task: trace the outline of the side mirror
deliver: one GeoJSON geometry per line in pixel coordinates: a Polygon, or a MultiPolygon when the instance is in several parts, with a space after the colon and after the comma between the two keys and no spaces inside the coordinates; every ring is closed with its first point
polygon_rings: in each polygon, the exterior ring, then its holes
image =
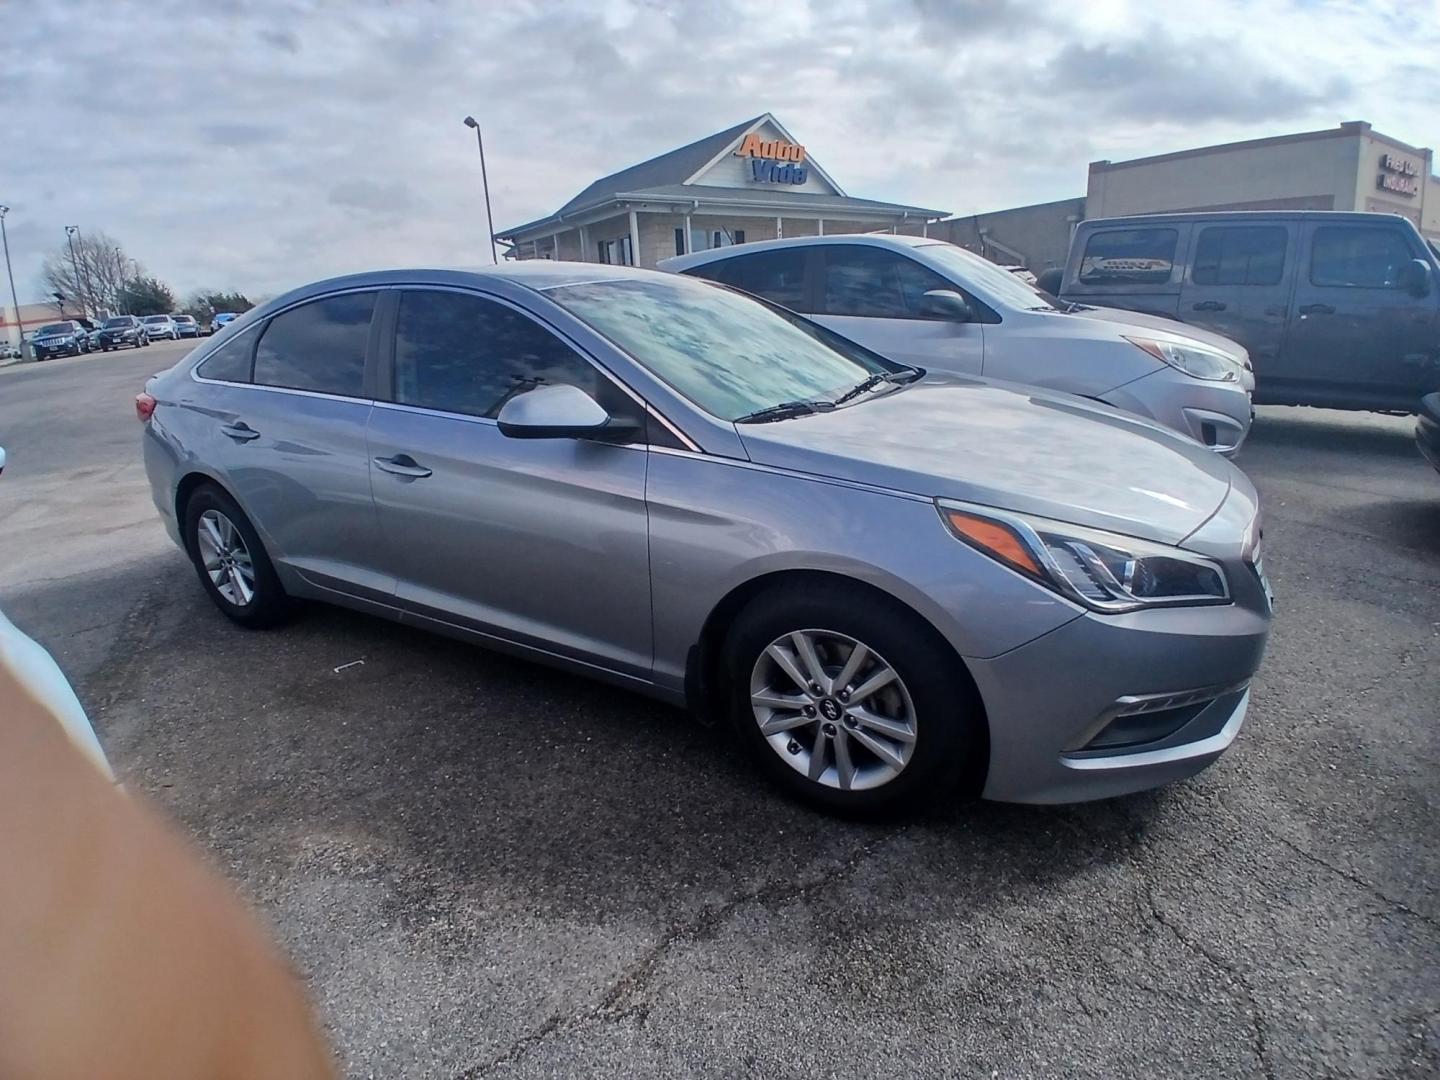
{"type": "Polygon", "coordinates": [[[499,429],[507,437],[523,439],[586,439],[610,442],[630,442],[639,434],[639,425],[631,420],[613,418],[584,391],[572,384],[540,386],[512,397],[502,408],[497,418],[499,429]]]}
{"type": "Polygon", "coordinates": [[[1408,292],[1417,297],[1423,297],[1428,295],[1430,291],[1432,273],[1430,265],[1426,260],[1415,258],[1402,267],[1399,276],[1399,285],[1408,292]]]}
{"type": "Polygon", "coordinates": [[[943,289],[926,291],[921,299],[918,313],[923,317],[963,323],[974,321],[974,313],[965,297],[956,291],[943,289]]]}

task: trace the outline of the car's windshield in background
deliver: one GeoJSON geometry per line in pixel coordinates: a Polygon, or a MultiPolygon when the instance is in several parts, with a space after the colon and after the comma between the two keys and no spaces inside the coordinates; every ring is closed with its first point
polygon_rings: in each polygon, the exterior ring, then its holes
{"type": "Polygon", "coordinates": [[[129,317],[114,317],[104,322],[104,328],[121,328],[131,325],[129,317]]]}
{"type": "Polygon", "coordinates": [[[981,257],[950,244],[938,243],[918,247],[926,257],[933,259],[962,281],[972,281],[999,300],[1022,309],[1042,308],[1048,310],[1056,309],[1044,295],[1011,273],[981,257]]]}
{"type": "Polygon", "coordinates": [[[58,323],[56,324],[48,324],[41,327],[36,333],[40,335],[69,334],[73,332],[71,325],[67,323],[58,323]]]}
{"type": "Polygon", "coordinates": [[[167,321],[168,317],[163,315],[153,315],[145,317],[144,322],[149,323],[159,323],[167,321]]]}
{"type": "Polygon", "coordinates": [[[694,403],[714,415],[730,421],[778,403],[832,398],[872,374],[892,370],[865,351],[822,339],[821,332],[801,321],[786,318],[758,301],[718,286],[677,277],[670,280],[655,279],[593,282],[549,289],[547,294],[694,403]]]}

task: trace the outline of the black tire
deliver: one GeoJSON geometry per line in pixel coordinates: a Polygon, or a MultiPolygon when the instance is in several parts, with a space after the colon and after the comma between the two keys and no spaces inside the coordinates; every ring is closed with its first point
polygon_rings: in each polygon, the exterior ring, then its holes
{"type": "MultiPolygon", "coordinates": [[[[752,599],[732,623],[724,648],[723,671],[730,702],[730,714],[739,738],[770,778],[786,791],[824,809],[859,815],[872,815],[934,803],[967,801],[979,795],[987,763],[987,744],[983,705],[959,658],[935,630],[904,605],[867,588],[827,582],[783,584],[752,599]],[[894,778],[866,790],[844,790],[804,776],[763,733],[751,702],[751,677],[766,648],[791,632],[822,629],[864,643],[873,655],[895,671],[913,709],[914,740],[908,761],[894,778]]],[[[823,718],[817,714],[814,727],[796,728],[784,753],[797,754],[796,743],[813,745],[823,718]]],[[[851,760],[870,759],[872,768],[882,762],[850,737],[851,760]]]]}
{"type": "Polygon", "coordinates": [[[256,531],[241,509],[229,495],[216,485],[205,484],[195,490],[186,503],[183,514],[185,545],[202,585],[221,612],[234,621],[246,627],[259,628],[277,625],[290,614],[291,604],[256,531]],[[253,593],[248,602],[237,603],[223,594],[206,569],[199,535],[202,517],[208,511],[214,511],[230,522],[241,538],[249,555],[253,574],[253,593]]]}

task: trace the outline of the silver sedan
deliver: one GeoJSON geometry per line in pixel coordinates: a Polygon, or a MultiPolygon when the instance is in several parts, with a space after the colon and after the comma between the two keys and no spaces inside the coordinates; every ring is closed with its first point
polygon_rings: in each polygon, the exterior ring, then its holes
{"type": "Polygon", "coordinates": [[[149,384],[136,402],[155,505],[220,611],[245,626],[277,623],[298,597],[326,600],[553,664],[730,719],[762,768],[791,792],[835,809],[868,810],[926,797],[1054,802],[1116,795],[1191,775],[1215,760],[1239,733],[1270,625],[1254,488],[1231,463],[1159,425],[1089,400],[897,365],[803,318],[705,281],[622,268],[533,262],[488,272],[392,271],[334,279],[298,289],[253,311],[149,384]]]}

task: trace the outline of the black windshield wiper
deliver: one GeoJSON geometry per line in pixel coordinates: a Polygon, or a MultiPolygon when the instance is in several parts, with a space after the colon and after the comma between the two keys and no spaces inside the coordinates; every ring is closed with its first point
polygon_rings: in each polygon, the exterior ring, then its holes
{"type": "Polygon", "coordinates": [[[899,384],[911,382],[923,373],[918,369],[907,368],[896,372],[880,372],[873,374],[835,399],[835,405],[843,404],[887,382],[899,384]]]}
{"type": "Polygon", "coordinates": [[[814,401],[791,401],[765,407],[736,418],[735,423],[761,423],[779,421],[795,417],[833,410],[836,406],[832,402],[820,400],[814,401]]]}

